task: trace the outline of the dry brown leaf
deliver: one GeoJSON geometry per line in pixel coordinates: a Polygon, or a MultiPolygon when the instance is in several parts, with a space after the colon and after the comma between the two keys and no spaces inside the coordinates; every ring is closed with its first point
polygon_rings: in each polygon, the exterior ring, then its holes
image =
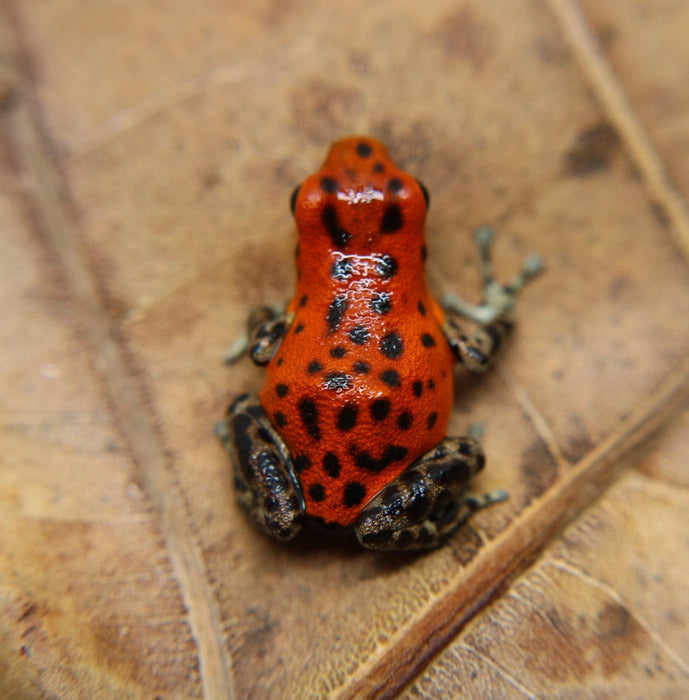
{"type": "Polygon", "coordinates": [[[1,235],[3,464],[0,479],[0,696],[12,698],[515,697],[686,697],[689,693],[689,542],[686,535],[689,372],[689,242],[686,8],[682,2],[518,0],[419,3],[151,2],[6,1],[2,7],[0,94],[2,145],[1,235]],[[362,131],[385,140],[394,156],[428,185],[434,199],[429,222],[430,269],[436,290],[476,297],[478,277],[468,231],[487,222],[498,226],[497,267],[506,276],[532,251],[544,256],[549,270],[521,299],[519,329],[493,372],[480,381],[460,376],[452,432],[483,422],[489,464],[476,489],[508,488],[510,502],[479,514],[442,549],[422,556],[381,555],[307,534],[287,546],[268,541],[251,528],[233,502],[228,462],[211,429],[232,395],[259,387],[261,374],[246,362],[227,370],[218,360],[252,306],[290,294],[293,235],[286,201],[294,185],[318,166],[331,139],[362,131]]]}

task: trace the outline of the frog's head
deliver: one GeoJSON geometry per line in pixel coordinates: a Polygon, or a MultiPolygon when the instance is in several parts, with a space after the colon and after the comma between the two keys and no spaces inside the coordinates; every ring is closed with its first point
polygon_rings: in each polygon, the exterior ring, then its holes
{"type": "Polygon", "coordinates": [[[383,251],[394,251],[401,254],[423,244],[425,218],[429,200],[427,189],[412,176],[397,167],[382,144],[370,138],[354,136],[334,143],[321,169],[296,188],[291,199],[291,208],[295,217],[301,243],[315,249],[365,254],[383,251]]]}

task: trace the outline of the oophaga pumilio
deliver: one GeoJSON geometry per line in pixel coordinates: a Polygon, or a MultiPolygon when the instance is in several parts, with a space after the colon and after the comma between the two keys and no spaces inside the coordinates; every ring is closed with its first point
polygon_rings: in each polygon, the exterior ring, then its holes
{"type": "Polygon", "coordinates": [[[246,341],[232,352],[235,358],[246,348],[255,362],[266,367],[265,382],[257,397],[245,394],[234,399],[217,430],[234,463],[237,496],[261,530],[283,541],[293,538],[306,520],[330,530],[353,529],[362,546],[373,549],[404,550],[436,547],[477,509],[505,499],[503,490],[476,497],[467,490],[471,478],[484,467],[484,455],[476,436],[445,437],[453,402],[453,369],[458,362],[476,373],[484,370],[513,323],[515,292],[542,267],[533,256],[509,285],[495,281],[489,255],[493,234],[486,226],[475,231],[484,286],[484,303],[476,307],[454,298],[441,306],[429,292],[425,271],[425,222],[430,197],[424,185],[394,164],[383,144],[367,137],[350,137],[334,143],[321,169],[295,190],[290,201],[298,231],[296,293],[285,307],[262,307],[251,313],[246,341]],[[456,321],[458,314],[479,324],[471,335],[465,334],[456,321]]]}

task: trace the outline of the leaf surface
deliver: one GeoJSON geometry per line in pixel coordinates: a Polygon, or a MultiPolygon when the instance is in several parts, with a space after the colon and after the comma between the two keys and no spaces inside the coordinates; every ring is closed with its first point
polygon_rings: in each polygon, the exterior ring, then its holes
{"type": "Polygon", "coordinates": [[[130,4],[29,1],[2,5],[0,260],[3,465],[0,478],[0,695],[15,697],[258,697],[683,697],[689,689],[687,490],[689,355],[687,54],[681,29],[689,20],[683,3],[500,0],[492,3],[203,3],[193,8],[168,0],[130,4]],[[484,222],[497,227],[496,268],[506,279],[532,251],[544,257],[548,269],[520,298],[518,329],[493,370],[481,380],[458,373],[453,434],[482,422],[488,463],[475,490],[508,489],[510,501],[478,514],[441,549],[421,556],[381,555],[307,533],[286,546],[270,542],[252,529],[234,503],[229,463],[211,429],[232,396],[259,388],[262,373],[245,361],[227,369],[219,360],[253,306],[289,297],[294,278],[288,198],[294,186],[319,166],[329,142],[347,133],[367,133],[385,141],[394,157],[430,189],[429,267],[434,290],[478,299],[478,271],[469,231],[484,222]]]}

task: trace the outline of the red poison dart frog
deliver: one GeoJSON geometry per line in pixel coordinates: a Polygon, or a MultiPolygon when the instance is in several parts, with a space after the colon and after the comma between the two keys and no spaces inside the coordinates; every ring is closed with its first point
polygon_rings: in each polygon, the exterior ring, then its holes
{"type": "Polygon", "coordinates": [[[476,496],[468,492],[469,481],[484,467],[484,455],[476,436],[445,437],[453,401],[453,367],[458,362],[474,373],[483,371],[512,325],[516,291],[542,267],[533,256],[510,284],[502,285],[494,279],[490,259],[492,230],[484,226],[475,232],[484,283],[484,304],[475,307],[453,297],[441,305],[430,295],[424,269],[426,254],[424,225],[429,203],[429,193],[421,183],[395,165],[382,144],[370,138],[352,137],[334,143],[321,169],[297,187],[290,200],[299,235],[296,253],[298,279],[294,296],[285,308],[259,308],[251,315],[244,345],[233,352],[235,358],[246,348],[255,362],[266,367],[265,381],[258,397],[246,394],[234,399],[217,431],[234,462],[236,495],[260,529],[283,541],[293,538],[306,520],[334,530],[352,529],[364,548],[394,550],[435,548],[476,510],[506,498],[502,491],[476,496]],[[456,321],[458,314],[478,323],[478,330],[466,336],[456,321]]]}

